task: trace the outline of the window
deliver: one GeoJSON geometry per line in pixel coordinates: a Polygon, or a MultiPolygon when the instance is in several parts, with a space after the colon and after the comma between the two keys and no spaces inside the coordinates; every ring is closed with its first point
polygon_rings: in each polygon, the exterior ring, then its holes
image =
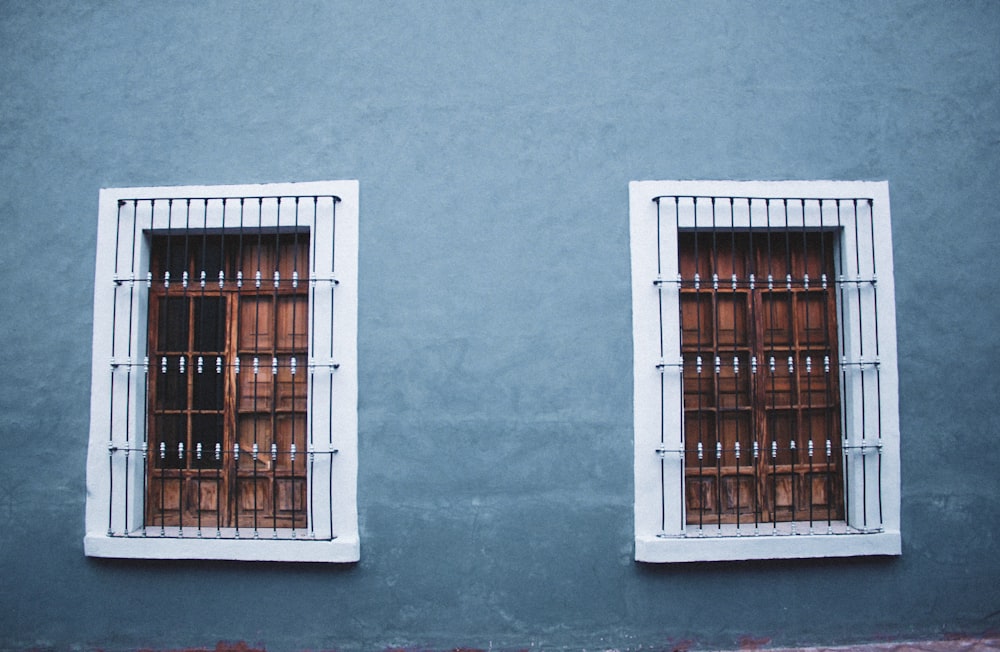
{"type": "Polygon", "coordinates": [[[359,555],[356,502],[357,434],[356,314],[357,310],[357,185],[354,181],[245,186],[105,189],[101,192],[95,296],[91,426],[89,451],[86,552],[91,556],[313,561],[356,561],[359,555]]]}
{"type": "Polygon", "coordinates": [[[797,182],[649,181],[630,184],[630,204],[633,294],[636,560],[653,562],[899,554],[899,449],[894,303],[888,189],[885,182],[797,182]]]}

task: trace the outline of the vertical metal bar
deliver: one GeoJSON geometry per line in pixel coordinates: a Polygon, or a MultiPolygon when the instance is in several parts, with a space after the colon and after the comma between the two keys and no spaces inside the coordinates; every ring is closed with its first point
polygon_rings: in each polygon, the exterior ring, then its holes
{"type": "MultiPolygon", "coordinates": [[[[844,250],[847,241],[846,230],[842,225],[841,199],[836,199],[837,223],[837,236],[843,239],[837,248],[838,254],[837,284],[840,301],[840,315],[838,333],[840,355],[846,363],[846,333],[849,326],[845,321],[846,309],[846,266],[844,250]]],[[[841,424],[841,437],[842,443],[841,454],[844,470],[844,502],[845,522],[850,524],[850,488],[846,480],[850,478],[849,470],[850,454],[849,422],[847,418],[847,364],[840,364],[840,373],[841,381],[839,391],[841,398],[840,416],[841,424]]]]}
{"type": "MultiPolygon", "coordinates": [[[[291,532],[294,539],[296,528],[296,507],[295,503],[296,487],[295,458],[294,452],[295,442],[297,413],[296,394],[296,366],[290,362],[291,388],[291,447],[289,452],[291,517],[291,532]]],[[[298,279],[298,241],[299,207],[300,197],[296,196],[294,200],[294,216],[292,278],[292,360],[295,360],[298,350],[296,338],[296,323],[298,295],[297,291],[298,279]]]]}
{"type": "Polygon", "coordinates": [[[335,318],[335,301],[336,255],[337,197],[331,197],[331,270],[330,293],[330,363],[328,371],[329,375],[329,408],[328,412],[329,424],[329,452],[327,456],[329,465],[328,504],[328,516],[330,536],[330,540],[334,539],[333,518],[333,401],[333,374],[335,318]]]}
{"type": "Polygon", "coordinates": [[[712,334],[710,355],[715,362],[715,373],[713,380],[714,419],[716,462],[716,505],[717,529],[721,530],[723,506],[722,498],[723,490],[722,466],[723,412],[721,401],[721,368],[719,356],[720,351],[719,318],[719,271],[717,228],[716,199],[713,195],[711,199],[711,236],[712,240],[711,269],[712,288],[711,293],[712,325],[712,334]]]}
{"type": "Polygon", "coordinates": [[[277,538],[277,516],[278,510],[277,481],[277,443],[279,439],[279,428],[277,414],[277,407],[280,391],[280,383],[278,373],[280,363],[278,346],[280,318],[280,298],[279,294],[281,238],[280,232],[282,200],[279,196],[276,200],[276,222],[277,226],[274,237],[274,257],[272,321],[272,389],[270,418],[271,422],[271,447],[272,453],[271,476],[271,505],[273,538],[277,538]]]}
{"type": "Polygon", "coordinates": [[[125,444],[124,448],[125,462],[124,483],[125,481],[124,498],[123,531],[127,535],[129,531],[128,523],[129,509],[129,475],[131,460],[130,454],[132,445],[131,436],[131,409],[132,405],[131,400],[132,376],[134,364],[132,346],[136,283],[136,272],[135,265],[136,261],[137,217],[137,200],[132,199],[132,220],[133,224],[130,259],[128,336],[127,349],[126,393],[125,432],[125,444]]]}
{"type": "MultiPolygon", "coordinates": [[[[179,534],[183,536],[184,515],[185,511],[184,494],[185,475],[189,467],[188,452],[194,450],[193,439],[194,422],[193,415],[193,377],[189,374],[184,383],[187,400],[185,414],[185,434],[182,445],[178,448],[179,467],[178,474],[178,490],[179,534]]],[[[186,198],[185,203],[184,255],[184,268],[182,274],[182,288],[183,302],[186,312],[186,344],[187,354],[189,358],[193,351],[194,337],[192,301],[188,298],[188,290],[190,275],[189,267],[193,268],[193,258],[190,248],[190,210],[191,198],[186,198]]],[[[181,373],[184,374],[184,363],[181,362],[181,373]]]]}
{"type": "MultiPolygon", "coordinates": [[[[197,344],[198,351],[194,352],[199,356],[199,362],[205,355],[205,324],[204,319],[206,283],[206,261],[208,244],[207,209],[208,199],[203,199],[203,218],[200,271],[199,275],[200,295],[198,314],[198,333],[200,340],[197,344]]],[[[203,433],[198,433],[199,441],[195,442],[197,461],[197,480],[196,503],[195,507],[197,519],[197,536],[202,537],[202,527],[201,502],[203,487],[202,480],[203,452],[203,433]]],[[[199,363],[197,369],[198,375],[204,375],[203,364],[199,363]]]]}
{"type": "Polygon", "coordinates": [[[237,253],[234,271],[236,278],[235,298],[231,303],[235,313],[236,327],[236,340],[233,352],[235,357],[233,361],[234,371],[231,377],[234,384],[235,403],[234,426],[231,464],[230,471],[230,488],[232,492],[231,503],[233,507],[234,538],[240,539],[240,479],[239,454],[241,423],[240,412],[242,397],[241,381],[239,375],[241,371],[242,325],[242,314],[244,251],[245,198],[239,197],[239,220],[237,238],[237,253]]]}
{"type": "MultiPolygon", "coordinates": [[[[141,420],[142,483],[141,534],[144,538],[147,534],[147,518],[148,508],[150,504],[148,490],[149,485],[148,478],[151,462],[148,456],[149,436],[148,424],[150,419],[150,415],[154,413],[154,406],[149,404],[150,362],[150,344],[148,324],[145,342],[143,364],[143,403],[146,411],[141,420]]],[[[146,295],[147,309],[147,322],[150,314],[150,305],[153,301],[152,292],[152,265],[150,261],[150,267],[147,271],[147,291],[146,295]]],[[[155,200],[150,198],[150,231],[152,231],[155,211],[155,200]]]]}
{"type": "Polygon", "coordinates": [[[313,488],[315,476],[315,439],[314,435],[315,425],[315,364],[316,349],[315,338],[316,286],[317,282],[316,265],[316,251],[318,212],[318,197],[313,196],[313,210],[310,228],[310,248],[308,297],[309,315],[310,323],[308,352],[309,362],[308,389],[307,387],[309,412],[307,416],[308,424],[308,446],[309,472],[307,482],[309,494],[307,503],[309,507],[308,521],[309,533],[312,538],[315,534],[314,501],[314,493],[313,488]]]}
{"type": "Polygon", "coordinates": [[[733,373],[734,395],[735,435],[734,451],[736,471],[735,479],[736,497],[736,525],[738,533],[741,526],[741,489],[742,485],[741,470],[741,439],[740,386],[739,371],[740,373],[738,342],[738,321],[737,308],[741,296],[738,291],[737,256],[734,197],[729,197],[730,213],[730,260],[732,300],[733,325],[733,373]]]}
{"type": "Polygon", "coordinates": [[[857,365],[859,376],[861,395],[861,437],[862,445],[861,452],[862,474],[862,520],[864,528],[868,528],[867,513],[867,451],[866,447],[867,439],[865,378],[866,366],[864,362],[864,336],[861,283],[860,252],[860,244],[858,226],[858,200],[854,198],[853,202],[855,241],[855,265],[856,281],[855,286],[858,306],[857,313],[859,340],[859,364],[857,365]]]}
{"type": "Polygon", "coordinates": [[[794,267],[791,250],[791,234],[788,207],[788,198],[783,199],[784,223],[786,287],[788,314],[788,354],[789,396],[788,400],[790,412],[789,419],[789,454],[791,465],[789,480],[791,495],[791,528],[794,533],[798,504],[796,486],[797,443],[801,413],[796,370],[794,370],[793,357],[797,350],[797,335],[795,325],[795,299],[793,289],[793,273],[794,267]]]}
{"type": "MultiPolygon", "coordinates": [[[[687,435],[685,428],[686,423],[685,384],[683,366],[683,349],[681,349],[681,364],[679,368],[680,384],[680,409],[678,413],[678,429],[680,433],[680,451],[681,467],[679,475],[678,495],[680,496],[681,508],[679,512],[679,531],[684,531],[686,527],[686,473],[687,461],[686,457],[687,435]]],[[[682,280],[680,274],[680,260],[678,255],[677,283],[676,287],[678,311],[682,311],[682,280]]],[[[674,196],[675,220],[675,233],[680,235],[679,202],[680,196],[674,196]]],[[[661,298],[660,329],[661,356],[663,352],[663,337],[662,300],[661,298]]],[[[663,393],[663,376],[661,376],[661,414],[665,414],[666,408],[663,393]]],[[[666,510],[665,487],[661,492],[662,508],[666,510]]],[[[678,315],[679,323],[678,325],[682,336],[683,326],[682,316],[678,315]]],[[[665,443],[665,434],[661,433],[661,441],[665,443]]]]}
{"type": "MultiPolygon", "coordinates": [[[[218,275],[219,291],[219,301],[218,305],[219,315],[225,315],[219,326],[222,331],[220,356],[222,363],[221,368],[217,366],[217,373],[222,373],[222,398],[224,409],[227,403],[226,398],[227,394],[226,389],[229,377],[227,365],[232,363],[226,359],[226,354],[232,350],[229,344],[229,321],[233,318],[227,306],[225,295],[226,290],[225,285],[226,272],[230,271],[226,256],[226,215],[227,199],[222,197],[219,257],[220,270],[218,275]]],[[[216,473],[216,538],[221,537],[221,527],[222,523],[221,512],[222,497],[229,494],[223,490],[223,467],[225,463],[222,449],[228,449],[226,418],[224,410],[221,442],[217,444],[215,453],[216,473]]],[[[231,418],[235,424],[238,419],[238,406],[231,418]]]]}
{"type": "Polygon", "coordinates": [[[873,311],[876,365],[874,367],[876,387],[877,422],[877,440],[878,446],[877,463],[879,526],[883,526],[882,481],[882,421],[880,367],[878,363],[880,356],[878,318],[877,285],[873,199],[868,198],[871,245],[872,280],[871,287],[873,295],[872,305],[873,311]]]}
{"type": "MultiPolygon", "coordinates": [[[[657,279],[662,280],[661,207],[660,198],[656,198],[656,263],[657,279]]],[[[660,531],[665,532],[666,510],[665,464],[665,459],[661,453],[659,468],[660,476],[659,488],[660,498],[660,531]]],[[[665,379],[666,367],[662,367],[660,377],[660,389],[659,434],[660,448],[664,449],[665,435],[665,379]]],[[[659,360],[664,361],[663,324],[663,301],[662,294],[663,288],[662,283],[657,286],[658,314],[659,344],[659,360]]]]}
{"type": "Polygon", "coordinates": [[[747,197],[748,241],[747,299],[749,303],[748,309],[747,332],[750,360],[749,396],[751,437],[753,474],[753,502],[754,534],[758,534],[760,516],[762,512],[760,490],[760,461],[759,454],[761,442],[757,416],[762,407],[759,402],[760,396],[757,353],[761,351],[762,343],[757,341],[757,329],[758,319],[757,312],[759,291],[756,287],[757,255],[755,244],[757,238],[753,226],[753,200],[747,197]]]}
{"type": "Polygon", "coordinates": [[[828,339],[830,327],[829,319],[828,278],[828,262],[826,258],[826,243],[825,236],[827,231],[823,211],[824,203],[820,199],[819,204],[820,229],[819,233],[821,286],[823,290],[822,303],[822,313],[824,340],[823,354],[824,386],[824,406],[823,421],[826,458],[826,469],[824,473],[824,482],[826,490],[827,530],[828,534],[832,533],[833,491],[833,485],[831,476],[832,452],[832,429],[831,417],[833,399],[830,385],[832,381],[831,372],[831,365],[836,357],[833,353],[832,342],[828,339]]]}
{"type": "Polygon", "coordinates": [[[808,494],[809,532],[813,532],[814,511],[813,464],[814,446],[812,424],[813,415],[812,408],[812,393],[811,384],[812,364],[811,359],[812,349],[810,339],[810,286],[808,242],[808,233],[806,227],[806,207],[804,198],[800,203],[802,215],[802,222],[803,288],[806,342],[804,347],[806,354],[805,364],[807,408],[806,415],[806,433],[808,441],[807,449],[808,461],[808,469],[807,480],[808,494]]]}
{"type": "MultiPolygon", "coordinates": [[[[147,328],[143,362],[143,402],[146,412],[141,420],[141,428],[142,468],[141,473],[143,486],[142,496],[143,502],[141,512],[142,536],[147,536],[147,508],[149,504],[148,485],[148,478],[150,462],[148,455],[149,434],[148,429],[149,415],[153,413],[153,407],[149,402],[149,385],[150,381],[149,372],[150,358],[149,354],[150,344],[147,328]]],[[[152,268],[147,273],[147,319],[150,312],[148,304],[152,302],[151,290],[152,280],[152,268]]],[[[150,231],[153,227],[154,211],[154,200],[150,199],[150,231]]]]}
{"type": "Polygon", "coordinates": [[[703,415],[703,384],[702,380],[703,362],[701,343],[702,338],[701,309],[700,261],[698,219],[698,198],[693,196],[693,206],[694,230],[693,228],[695,265],[694,278],[696,321],[696,355],[695,362],[698,379],[697,406],[696,417],[698,437],[699,483],[700,494],[698,531],[700,536],[704,534],[704,515],[706,498],[703,460],[704,454],[703,415]]]}
{"type": "MultiPolygon", "coordinates": [[[[258,486],[258,468],[259,442],[258,423],[259,419],[258,410],[259,356],[260,318],[260,300],[262,277],[261,263],[262,249],[262,209],[263,198],[258,198],[257,245],[257,261],[255,275],[255,310],[253,371],[254,375],[253,402],[253,416],[254,440],[252,452],[253,470],[253,535],[255,539],[259,537],[258,522],[259,507],[257,498],[258,486]]],[[[274,400],[273,394],[270,400],[274,400]]]]}
{"type": "MultiPolygon", "coordinates": [[[[158,329],[158,336],[161,329],[169,323],[170,302],[169,298],[170,270],[173,238],[172,223],[173,199],[168,199],[167,220],[167,242],[166,246],[167,252],[163,263],[164,271],[163,283],[164,287],[163,302],[163,318],[158,329]]],[[[162,432],[158,432],[160,463],[160,471],[159,475],[160,485],[160,536],[165,536],[165,492],[167,461],[166,456],[166,448],[162,432]]],[[[165,354],[162,359],[161,374],[168,374],[168,361],[165,354]]]]}
{"type": "Polygon", "coordinates": [[[113,293],[111,341],[111,358],[109,370],[110,389],[109,394],[108,466],[109,488],[107,535],[112,537],[113,533],[114,474],[114,446],[115,384],[117,363],[116,357],[117,323],[117,296],[120,283],[119,276],[119,255],[122,208],[125,200],[118,200],[117,205],[113,282],[113,293]]]}
{"type": "MultiPolygon", "coordinates": [[[[769,345],[768,360],[768,368],[770,376],[771,394],[771,414],[775,414],[776,406],[776,386],[775,375],[776,371],[774,353],[774,323],[775,319],[773,290],[774,286],[770,207],[770,199],[765,199],[766,219],[767,263],[767,281],[768,303],[770,321],[767,328],[767,337],[769,345]]],[[[765,410],[765,426],[769,431],[771,442],[772,472],[771,476],[772,484],[772,533],[776,531],[777,515],[777,444],[776,437],[765,410]]]]}

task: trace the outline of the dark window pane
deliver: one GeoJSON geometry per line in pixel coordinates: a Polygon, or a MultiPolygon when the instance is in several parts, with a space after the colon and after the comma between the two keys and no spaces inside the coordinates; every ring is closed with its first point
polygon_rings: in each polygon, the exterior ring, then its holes
{"type": "Polygon", "coordinates": [[[192,431],[191,444],[193,449],[190,456],[192,468],[219,468],[222,464],[216,459],[215,454],[216,443],[221,446],[223,437],[223,414],[212,414],[210,415],[192,415],[192,431]],[[197,445],[201,444],[201,461],[197,459],[197,445]]]}
{"type": "Polygon", "coordinates": [[[186,440],[185,416],[181,415],[158,415],[155,419],[155,425],[158,444],[156,449],[152,452],[157,468],[177,469],[185,467],[186,449],[183,456],[179,452],[179,444],[186,440]]]}
{"type": "Polygon", "coordinates": [[[219,297],[194,298],[194,350],[201,352],[221,352],[225,344],[225,305],[219,297]]]}
{"type": "Polygon", "coordinates": [[[158,282],[163,281],[165,272],[169,271],[171,283],[178,283],[182,281],[183,272],[187,269],[188,253],[185,249],[183,236],[158,236],[153,239],[153,254],[157,263],[154,267],[154,274],[158,282]]]}
{"type": "Polygon", "coordinates": [[[224,382],[225,374],[217,372],[217,361],[215,356],[203,357],[203,367],[201,373],[197,373],[197,361],[193,377],[192,407],[197,410],[222,410],[224,406],[224,382]]]}
{"type": "Polygon", "coordinates": [[[157,367],[149,372],[156,374],[156,410],[184,410],[187,406],[187,387],[188,369],[181,375],[179,367],[179,358],[175,356],[161,356],[155,363],[157,367]],[[166,357],[166,373],[163,372],[162,361],[166,357]]]}
{"type": "Polygon", "coordinates": [[[181,352],[187,350],[189,321],[188,312],[188,301],[182,297],[159,298],[159,307],[158,350],[162,352],[181,352]]]}
{"type": "Polygon", "coordinates": [[[217,236],[199,236],[191,243],[193,269],[192,270],[192,282],[198,282],[200,287],[201,272],[205,271],[206,284],[217,284],[219,271],[222,270],[222,253],[220,249],[222,237],[217,236]]]}

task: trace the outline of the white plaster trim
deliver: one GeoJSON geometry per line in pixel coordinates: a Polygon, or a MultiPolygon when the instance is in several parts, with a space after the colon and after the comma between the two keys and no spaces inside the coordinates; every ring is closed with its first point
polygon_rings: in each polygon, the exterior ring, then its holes
{"type": "Polygon", "coordinates": [[[661,538],[656,536],[640,535],[636,537],[635,560],[652,563],[799,558],[841,557],[901,554],[901,540],[899,531],[865,534],[824,534],[781,536],[772,536],[766,533],[755,536],[751,534],[741,537],[703,537],[661,538]]]}
{"type": "MultiPolygon", "coordinates": [[[[354,180],[223,186],[191,186],[101,189],[100,197],[94,296],[94,321],[90,434],[88,451],[85,553],[89,556],[351,562],[359,559],[357,499],[357,291],[359,184],[354,180]],[[332,410],[335,425],[334,454],[320,454],[328,448],[325,439],[316,438],[316,461],[308,479],[314,486],[311,511],[316,520],[299,533],[310,531],[333,540],[268,540],[263,529],[259,539],[214,539],[214,530],[204,530],[204,538],[158,538],[150,526],[147,537],[138,536],[142,518],[142,476],[141,453],[133,451],[131,467],[119,457],[115,461],[115,482],[112,493],[108,435],[117,447],[126,447],[125,432],[140,433],[145,415],[141,385],[142,371],[131,374],[132,391],[115,393],[115,423],[110,420],[111,383],[110,371],[113,311],[117,300],[119,324],[114,327],[117,344],[116,359],[125,361],[129,329],[122,326],[134,291],[136,304],[132,317],[132,364],[141,364],[145,347],[145,272],[148,267],[148,246],[141,232],[166,227],[158,209],[156,218],[142,213],[119,220],[118,201],[136,199],[269,197],[337,195],[335,253],[329,250],[334,237],[330,225],[318,220],[311,235],[317,243],[314,270],[320,279],[335,276],[338,282],[332,314],[328,292],[311,293],[310,311],[314,312],[316,350],[308,352],[320,365],[331,359],[340,366],[328,381],[317,374],[313,386],[314,399],[309,417],[324,422],[332,410]],[[119,245],[119,277],[125,281],[117,295],[114,290],[116,240],[119,245]],[[135,231],[140,239],[133,262],[124,244],[130,242],[135,231]],[[336,324],[333,352],[322,344],[329,341],[331,324],[336,324]],[[137,271],[134,288],[127,278],[132,268],[137,271]],[[126,511],[123,488],[128,485],[129,503],[126,511]],[[334,403],[328,402],[332,382],[334,403]],[[328,505],[331,484],[334,502],[328,505]],[[111,502],[112,522],[107,519],[111,502]]],[[[236,214],[213,209],[190,224],[192,232],[202,228],[235,227],[236,214]]],[[[279,219],[275,211],[267,206],[260,218],[262,225],[293,226],[294,214],[283,209],[279,219]]],[[[134,437],[128,442],[132,448],[142,445],[134,437]]],[[[299,227],[311,226],[300,216],[299,227]]],[[[125,388],[129,381],[116,383],[116,387],[125,388]]]]}
{"type": "Polygon", "coordinates": [[[360,546],[357,534],[338,538],[331,541],[268,539],[266,531],[260,539],[214,539],[207,530],[203,539],[191,537],[180,538],[140,537],[109,537],[98,534],[88,534],[84,540],[85,554],[94,557],[119,558],[232,560],[241,561],[328,562],[350,563],[360,559],[360,546]]]}
{"type": "MultiPolygon", "coordinates": [[[[900,554],[900,489],[898,388],[894,291],[888,182],[861,181],[634,181],[629,184],[634,364],[634,455],[636,560],[652,562],[900,554]],[[865,496],[865,508],[852,510],[850,523],[840,525],[853,533],[829,535],[759,536],[702,536],[684,523],[683,470],[681,455],[667,452],[662,460],[655,450],[661,445],[660,400],[665,401],[664,448],[673,451],[681,449],[679,373],[668,367],[663,377],[655,365],[660,360],[659,295],[653,282],[657,274],[657,236],[662,250],[662,277],[669,282],[676,278],[677,230],[673,211],[662,220],[659,237],[657,231],[657,207],[652,198],[663,195],[780,198],[873,198],[874,238],[862,233],[862,268],[874,250],[878,276],[878,317],[882,431],[881,480],[881,523],[861,523],[861,514],[878,512],[877,493],[861,491],[861,485],[876,486],[878,470],[874,464],[850,464],[845,495],[856,508],[865,496]]],[[[670,366],[680,359],[676,285],[666,284],[662,293],[664,308],[663,361],[670,366]]],[[[847,325],[843,357],[856,358],[858,314],[866,305],[852,295],[844,298],[847,325]]],[[[808,226],[838,227],[835,213],[798,217],[789,228],[808,226]]],[[[853,247],[853,217],[841,214],[840,226],[851,238],[843,237],[838,246],[853,247]]],[[[762,227],[761,215],[746,213],[735,216],[736,227],[762,227]]],[[[710,227],[707,222],[681,210],[680,227],[710,227]]],[[[845,419],[856,424],[861,418],[858,400],[848,400],[845,419]]],[[[858,383],[848,377],[845,390],[854,399],[861,394],[858,383]]],[[[872,319],[865,323],[865,338],[871,337],[872,319]]],[[[845,249],[845,260],[853,256],[853,249],[845,249]]],[[[825,530],[825,524],[816,523],[815,531],[825,530]]],[[[798,531],[808,533],[808,523],[798,531]]],[[[728,226],[728,212],[721,226],[728,226]]],[[[863,442],[851,439],[852,447],[863,442]]]]}

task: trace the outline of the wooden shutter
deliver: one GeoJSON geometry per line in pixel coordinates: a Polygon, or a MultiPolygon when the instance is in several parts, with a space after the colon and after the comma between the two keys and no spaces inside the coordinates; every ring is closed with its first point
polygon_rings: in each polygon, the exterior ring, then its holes
{"type": "Polygon", "coordinates": [[[843,494],[838,377],[836,299],[833,287],[833,237],[822,232],[775,232],[695,231],[679,233],[679,259],[681,280],[681,343],[683,356],[686,504],[687,523],[698,524],[843,519],[843,494]]]}
{"type": "Polygon", "coordinates": [[[151,373],[148,422],[150,441],[146,486],[146,523],[151,526],[284,528],[306,526],[306,444],[308,376],[308,234],[256,233],[238,236],[176,234],[152,237],[152,276],[158,281],[151,286],[148,323],[151,373]]]}

